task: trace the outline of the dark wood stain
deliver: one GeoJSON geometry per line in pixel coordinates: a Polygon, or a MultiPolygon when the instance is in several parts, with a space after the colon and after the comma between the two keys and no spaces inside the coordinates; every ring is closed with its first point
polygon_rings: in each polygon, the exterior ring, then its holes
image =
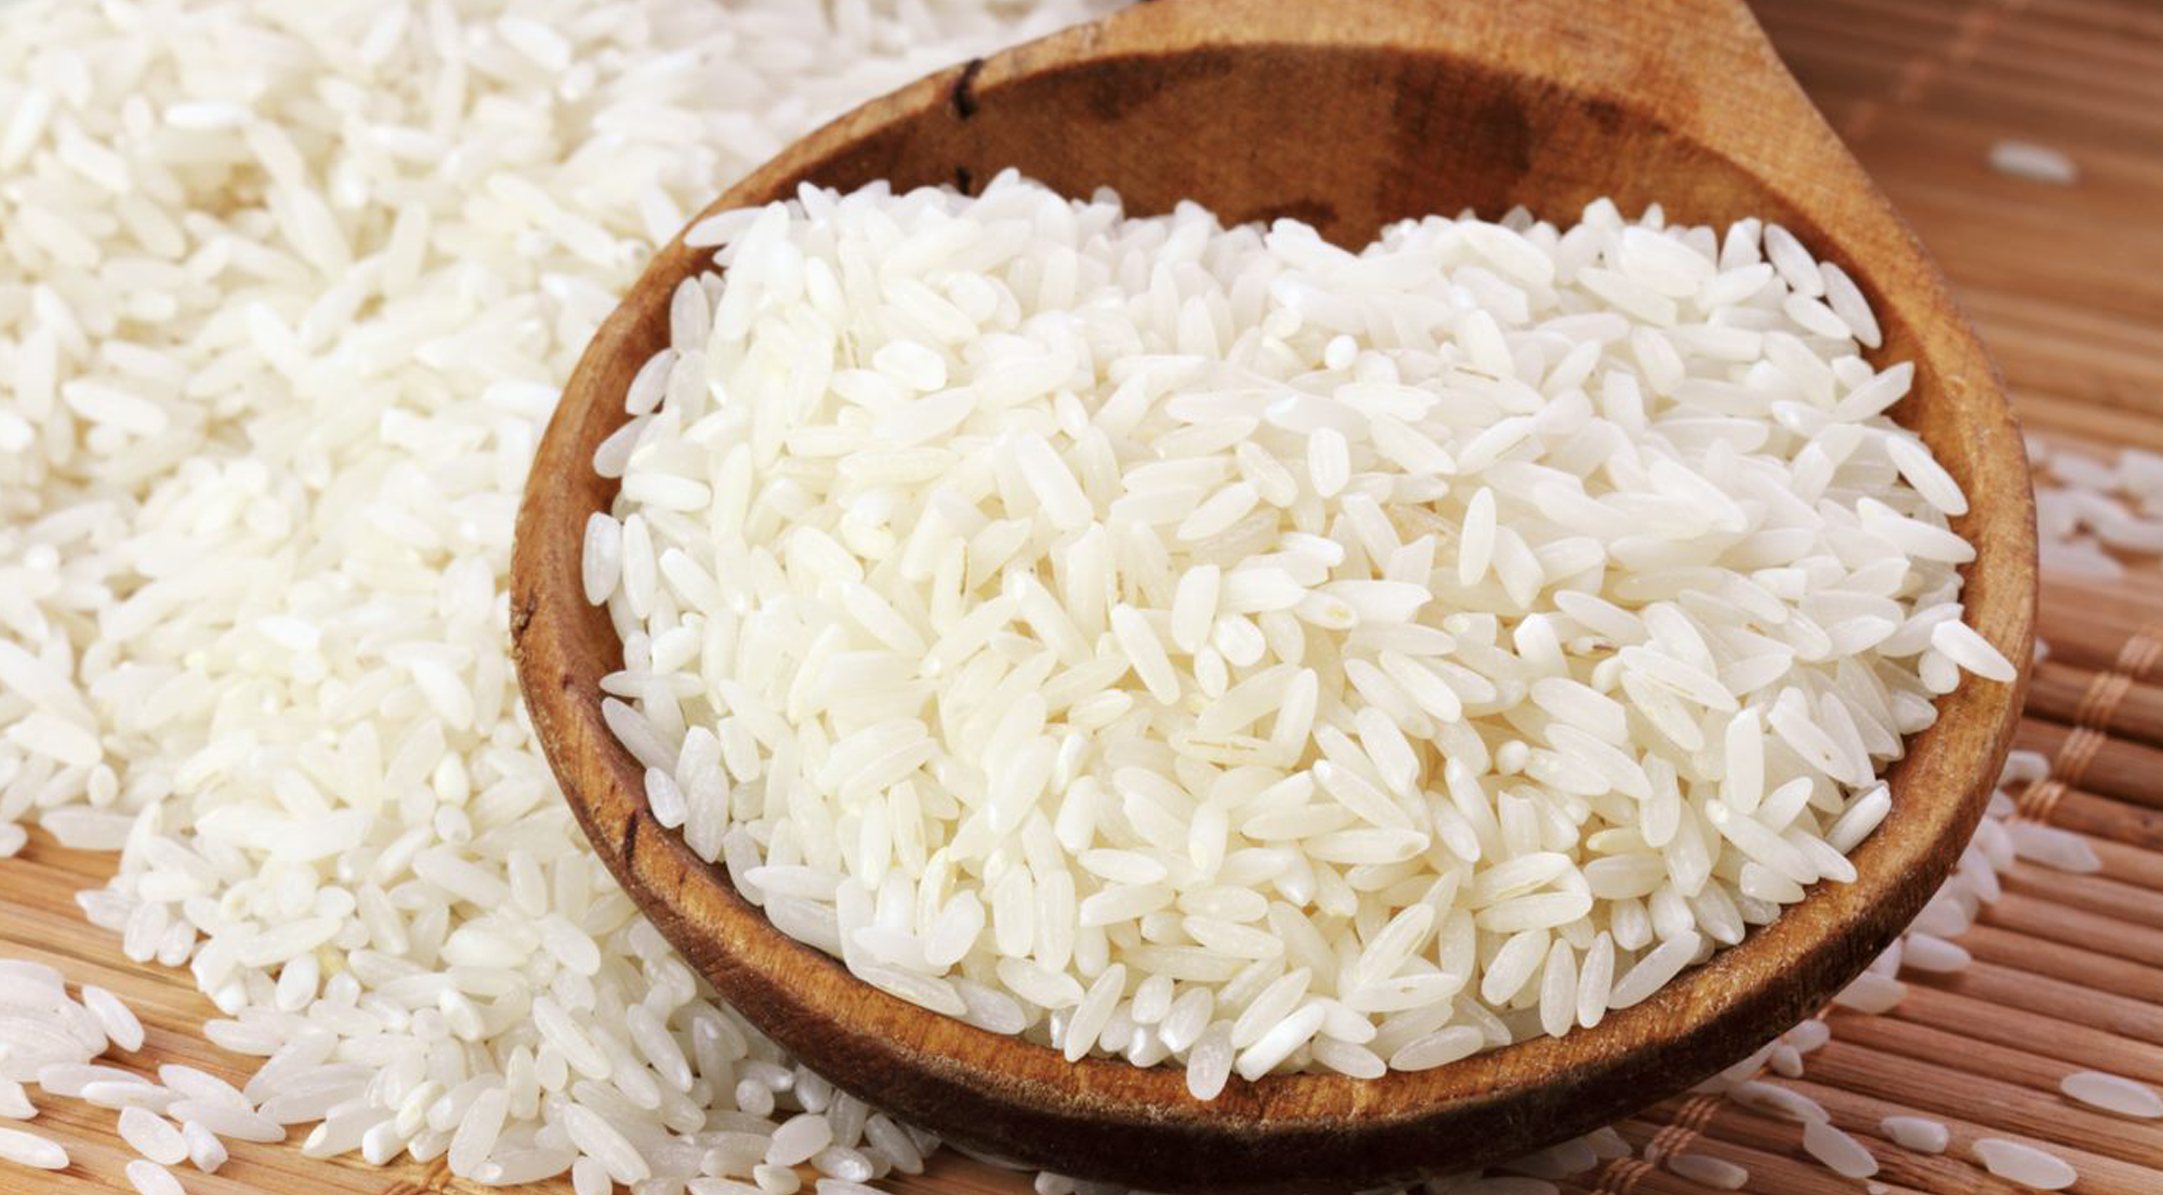
{"type": "Polygon", "coordinates": [[[976,57],[965,64],[955,81],[950,94],[951,106],[957,118],[967,120],[974,116],[978,107],[972,88],[977,75],[984,67],[986,59],[976,57]]]}

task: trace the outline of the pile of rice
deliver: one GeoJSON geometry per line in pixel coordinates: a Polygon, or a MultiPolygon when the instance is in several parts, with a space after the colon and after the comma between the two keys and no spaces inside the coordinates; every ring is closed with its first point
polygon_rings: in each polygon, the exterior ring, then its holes
{"type": "Polygon", "coordinates": [[[630,418],[593,461],[621,492],[587,527],[583,583],[625,640],[602,711],[645,772],[650,807],[787,932],[840,957],[866,982],[940,1012],[1083,1054],[1183,1062],[1196,1097],[1275,1070],[1321,1068],[1361,1077],[1440,1066],[1480,1049],[1600,1023],[1825,881],[1855,878],[1846,856],[1890,807],[1879,773],[1966,669],[2009,682],[2013,667],[1960,618],[1962,492],[1921,441],[1884,415],[1911,388],[1913,365],[1871,366],[1880,329],[1854,283],[1777,226],[1676,227],[1596,201],[1566,230],[1527,215],[1405,221],[1351,253],[1294,220],[1228,229],[1192,203],[1165,217],[1127,217],[1114,195],[1071,201],[1007,172],[974,198],[949,190],[825,192],[705,220],[689,236],[727,270],[683,281],[669,307],[670,339],[623,396],[630,418]]]}
{"type": "MultiPolygon", "coordinates": [[[[505,644],[512,518],[539,430],[584,343],[646,258],[716,191],[828,116],[936,68],[1093,15],[1080,0],[1029,5],[787,0],[460,0],[28,3],[0,7],[0,732],[0,854],[14,854],[32,822],[71,846],[120,852],[119,875],[81,903],[136,959],[185,968],[223,1012],[209,1037],[264,1064],[243,1090],[252,1115],[295,1127],[308,1153],[439,1159],[478,1182],[515,1183],[573,1170],[578,1188],[712,1172],[793,1190],[786,1164],[812,1157],[842,1182],[915,1167],[931,1144],[810,1079],[723,1006],[634,913],[573,827],[519,707],[505,644]],[[826,1128],[767,1143],[776,1121],[809,1111],[826,1128]]],[[[11,1083],[89,1047],[0,1012],[11,1083]]],[[[7,978],[0,1003],[50,1011],[42,980],[7,978]]]]}
{"type": "MultiPolygon", "coordinates": [[[[936,1140],[878,1115],[800,1069],[726,1008],[632,912],[567,820],[510,686],[503,614],[512,517],[533,443],[572,361],[643,259],[711,194],[824,116],[930,69],[1085,16],[1081,5],[758,0],[116,3],[90,6],[19,0],[0,7],[0,639],[0,877],[34,825],[71,847],[117,852],[121,873],[79,900],[132,958],[183,968],[225,1011],[204,1032],[251,1063],[240,1086],[141,1054],[141,1026],[120,1002],[33,963],[0,961],[0,1168],[68,1165],[67,1149],[38,1128],[38,1104],[72,1098],[109,1111],[133,1150],[127,1181],[157,1195],[290,1135],[311,1155],[430,1160],[481,1184],[568,1173],[580,1195],[628,1182],[639,1195],[787,1195],[806,1160],[826,1195],[861,1195],[878,1174],[917,1171],[936,1140]]],[[[2088,871],[2098,865],[2079,839],[2034,828],[1980,842],[1930,915],[1940,932],[1958,932],[2018,847],[2088,871]]],[[[1629,1150],[1611,1130],[1517,1163],[1517,1173],[1561,1177],[1629,1150]]],[[[1458,1176],[1434,1190],[1552,1195],[1545,1179],[1458,1176]]],[[[2130,1107],[2141,1094],[2087,1077],[2068,1089],[2130,1107]]],[[[1723,1079],[1791,1064],[1775,1049],[1723,1079]]],[[[1042,1175],[1044,1195],[1105,1189],[1042,1175]]],[[[1787,1036],[1796,1057],[1823,1041],[1806,1026],[1787,1036]]],[[[104,1153],[73,1161],[103,1180],[104,1153]]]]}

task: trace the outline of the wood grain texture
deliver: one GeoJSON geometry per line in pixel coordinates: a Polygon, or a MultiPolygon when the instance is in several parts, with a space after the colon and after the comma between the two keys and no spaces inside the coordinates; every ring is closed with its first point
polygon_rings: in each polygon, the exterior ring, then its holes
{"type": "MultiPolygon", "coordinates": [[[[2019,439],[1995,376],[1934,266],[1788,77],[1745,12],[1723,0],[1672,0],[1614,10],[1612,24],[1588,28],[1570,4],[1313,6],[1274,0],[1167,0],[928,79],[845,117],[803,141],[719,199],[709,212],[788,197],[800,183],[970,186],[1011,165],[1072,195],[1110,184],[1142,213],[1193,197],[1235,221],[1296,214],[1345,244],[1363,244],[1386,220],[1469,206],[1493,216],[1519,202],[1562,219],[1603,193],[1632,211],[1656,200],[1686,223],[1774,218],[1856,274],[1888,332],[1883,359],[1918,363],[1917,393],[1894,413],[1926,439],[1976,503],[1959,527],[1979,548],[1964,595],[1973,624],[2015,659],[2027,659],[2034,587],[2032,515],[2019,439]]],[[[1855,857],[1863,879],[1817,892],[1766,930],[1596,1029],[1528,1043],[1428,1072],[1361,1081],[1323,1074],[1236,1081],[1214,1102],[1192,1100],[1178,1071],[1094,1059],[1070,1066],[1051,1051],[967,1027],[868,989],[832,960],[782,935],[645,810],[639,769],[598,716],[599,681],[622,657],[606,613],[584,603],[577,577],[583,525],[614,493],[588,466],[596,444],[625,420],[621,397],[632,374],[663,343],[667,297],[704,259],[677,242],[662,253],[586,352],[542,443],[520,518],[512,622],[522,686],[551,764],[597,849],[656,924],[744,1013],[800,1058],[858,1095],[973,1147],[1071,1173],[1165,1190],[1362,1186],[1507,1157],[1600,1125],[1730,1063],[1837,991],[1911,917],[1966,841],[2009,738],[2020,685],[1963,684],[1892,774],[1896,811],[1855,857]]]]}

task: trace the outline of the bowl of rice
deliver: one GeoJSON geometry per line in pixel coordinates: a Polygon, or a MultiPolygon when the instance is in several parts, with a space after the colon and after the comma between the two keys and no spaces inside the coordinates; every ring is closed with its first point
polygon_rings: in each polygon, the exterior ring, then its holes
{"type": "MultiPolygon", "coordinates": [[[[728,192],[660,255],[590,347],[541,446],[520,518],[512,620],[522,687],[557,775],[594,844],[652,920],[748,1019],[839,1086],[962,1144],[1064,1173],[1166,1189],[1352,1187],[1456,1171],[1570,1137],[1737,1064],[1850,983],[1926,901],[1966,843],[2006,749],[2032,643],[2033,521],[2020,440],[1995,377],[1927,259],[1821,124],[1778,140],[1685,103],[1630,99],[1643,79],[1593,67],[1559,90],[1516,59],[1535,53],[1460,14],[1331,26],[1255,3],[1229,24],[1160,4],[934,77],[834,123],[728,192]]],[[[1770,111],[1802,103],[1777,71],[1745,98],[1770,111]]],[[[1708,36],[1702,55],[1746,57],[1747,45],[1708,36]]]]}

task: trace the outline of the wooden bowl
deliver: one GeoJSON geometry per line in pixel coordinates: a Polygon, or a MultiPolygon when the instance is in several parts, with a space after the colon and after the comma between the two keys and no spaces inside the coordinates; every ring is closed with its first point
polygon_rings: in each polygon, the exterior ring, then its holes
{"type": "MultiPolygon", "coordinates": [[[[923,80],[820,129],[728,192],[708,212],[782,199],[806,181],[847,189],[876,179],[973,188],[1010,165],[1070,195],[1110,185],[1143,214],[1192,197],[1234,222],[1293,215],[1354,246],[1393,219],[1471,207],[1492,218],[1518,203],[1566,225],[1601,194],[1633,212],[1656,200],[1683,223],[1774,219],[1850,271],[1874,304],[1887,336],[1880,360],[1917,363],[1916,391],[1893,414],[1922,435],[1974,504],[1955,527],[1978,548],[1963,592],[1971,622],[2014,661],[2029,661],[2035,580],[2032,505],[2021,441],[1994,371],[1930,261],[1782,68],[1749,15],[1729,0],[1579,6],[1566,0],[1338,5],[1285,0],[1162,0],[923,80]]],[[[844,1089],[968,1147],[1067,1173],[1161,1190],[1352,1188],[1500,1160],[1600,1126],[1706,1078],[1818,1008],[1893,939],[1945,877],[1976,825],[2007,747],[2023,687],[1966,680],[1892,773],[1894,811],[1855,855],[1857,882],[1823,886],[1773,924],[1597,1027],[1370,1082],[1317,1073],[1237,1080],[1208,1104],[1187,1095],[1182,1071],[1094,1059],[1070,1066],[1052,1051],[931,1014],[858,983],[834,960],[783,935],[646,810],[639,769],[600,719],[598,680],[619,664],[622,648],[603,611],[584,602],[578,578],[582,525],[617,489],[589,467],[595,445],[625,419],[621,397],[634,370],[665,343],[669,293],[708,258],[675,242],[661,253],[586,351],[539,450],[517,525],[513,628],[520,679],[535,726],[566,795],[598,850],[654,923],[755,1024],[844,1089]]]]}

